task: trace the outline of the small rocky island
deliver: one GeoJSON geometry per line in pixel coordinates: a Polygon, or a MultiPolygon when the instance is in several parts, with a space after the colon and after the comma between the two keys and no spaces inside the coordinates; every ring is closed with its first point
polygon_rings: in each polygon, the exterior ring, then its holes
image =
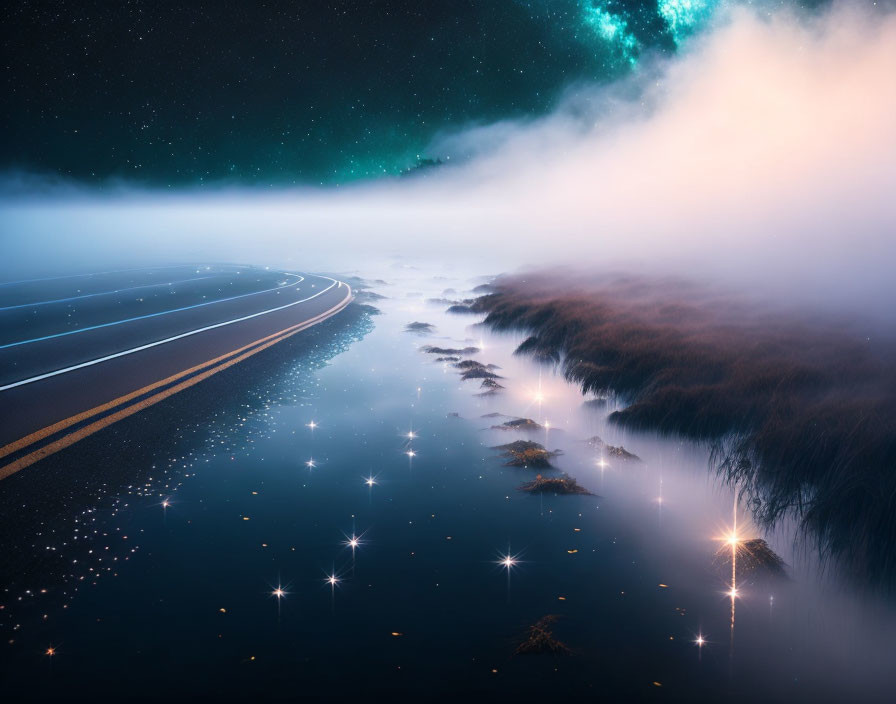
{"type": "Polygon", "coordinates": [[[550,451],[538,443],[526,440],[518,440],[512,443],[496,446],[491,449],[500,451],[501,456],[506,458],[505,466],[541,469],[552,469],[551,458],[561,454],[560,450],[550,451]]]}
{"type": "Polygon", "coordinates": [[[479,353],[479,348],[471,346],[463,348],[445,348],[432,345],[426,345],[420,348],[422,352],[429,354],[448,355],[461,356],[479,353]]]}
{"type": "Polygon", "coordinates": [[[567,475],[560,477],[552,478],[544,477],[540,474],[532,481],[519,486],[519,490],[529,493],[548,493],[568,495],[594,495],[594,494],[578,484],[576,479],[567,475]]]}
{"type": "MultiPolygon", "coordinates": [[[[775,553],[764,539],[753,538],[740,541],[736,546],[736,571],[738,577],[786,577],[785,564],[782,558],[775,553]]],[[[726,574],[730,574],[732,558],[732,550],[727,543],[717,552],[714,561],[714,566],[726,574]]]]}
{"type": "Polygon", "coordinates": [[[455,367],[462,370],[461,380],[476,379],[496,379],[503,378],[491,370],[492,365],[487,365],[471,360],[466,360],[455,364],[455,367]]]}
{"type": "Polygon", "coordinates": [[[554,615],[547,615],[529,628],[525,639],[515,648],[514,655],[548,654],[561,655],[571,655],[571,649],[553,636],[552,625],[558,618],[554,615]]]}
{"type": "Polygon", "coordinates": [[[595,435],[588,439],[586,442],[593,447],[601,450],[609,457],[622,460],[640,462],[641,458],[634,454],[628,451],[622,446],[613,446],[606,443],[598,436],[595,435]]]}
{"type": "Polygon", "coordinates": [[[498,425],[491,426],[491,429],[500,430],[518,430],[526,432],[533,432],[545,430],[544,426],[541,425],[531,419],[525,418],[517,418],[498,425]]]}
{"type": "Polygon", "coordinates": [[[496,392],[504,389],[505,387],[496,381],[495,378],[484,378],[481,384],[481,388],[485,389],[489,392],[496,392]]]}
{"type": "Polygon", "coordinates": [[[414,321],[406,325],[405,330],[407,332],[423,335],[432,333],[436,330],[433,324],[425,322],[414,321]]]}

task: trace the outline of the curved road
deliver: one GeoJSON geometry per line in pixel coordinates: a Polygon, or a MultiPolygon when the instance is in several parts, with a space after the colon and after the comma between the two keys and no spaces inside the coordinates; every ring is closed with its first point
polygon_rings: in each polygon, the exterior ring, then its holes
{"type": "Polygon", "coordinates": [[[0,284],[0,480],[116,422],[197,383],[339,312],[353,299],[349,285],[329,277],[233,267],[201,268],[190,266],[99,273],[90,277],[58,277],[0,284]]]}

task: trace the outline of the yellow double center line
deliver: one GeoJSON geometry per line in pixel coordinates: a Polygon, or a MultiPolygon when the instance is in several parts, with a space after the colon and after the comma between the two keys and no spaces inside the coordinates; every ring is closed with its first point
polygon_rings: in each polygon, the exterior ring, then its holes
{"type": "Polygon", "coordinates": [[[55,453],[124,418],[128,417],[208,378],[285,339],[326,319],[346,306],[351,300],[351,289],[339,304],[312,318],[255,341],[237,349],[148,385],[108,402],[53,424],[0,448],[0,458],[25,449],[34,444],[97,415],[121,406],[119,410],[43,446],[0,468],[0,481],[46,457],[55,453]],[[124,405],[162,387],[169,387],[129,405],[124,405]],[[173,386],[168,385],[187,376],[191,377],[173,386]]]}

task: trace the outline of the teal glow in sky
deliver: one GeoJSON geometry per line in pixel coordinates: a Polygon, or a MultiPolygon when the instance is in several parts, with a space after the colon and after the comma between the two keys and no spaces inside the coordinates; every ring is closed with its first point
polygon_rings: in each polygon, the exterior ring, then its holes
{"type": "Polygon", "coordinates": [[[720,0],[660,0],[658,4],[658,12],[666,20],[671,34],[676,44],[680,44],[686,37],[703,26],[707,22],[718,5],[720,0]]]}
{"type": "Polygon", "coordinates": [[[629,30],[626,20],[620,15],[608,11],[603,3],[586,0],[583,5],[583,23],[600,39],[608,43],[614,53],[622,60],[631,65],[636,64],[639,48],[638,40],[629,30]]]}

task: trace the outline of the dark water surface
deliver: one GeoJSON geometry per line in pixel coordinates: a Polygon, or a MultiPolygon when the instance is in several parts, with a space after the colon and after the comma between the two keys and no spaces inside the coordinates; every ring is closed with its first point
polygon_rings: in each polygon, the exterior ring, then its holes
{"type": "MultiPolygon", "coordinates": [[[[424,299],[473,284],[421,277],[379,287],[381,316],[356,304],[343,314],[201,385],[0,484],[4,550],[0,617],[3,699],[281,699],[360,696],[435,698],[474,694],[493,699],[571,696],[610,700],[886,701],[893,691],[894,611],[882,598],[854,593],[819,575],[811,556],[801,557],[786,529],[767,539],[791,566],[788,580],[746,580],[739,585],[734,625],[726,577],[711,565],[732,520],[732,490],[716,484],[707,471],[705,452],[690,445],[617,431],[603,423],[607,407],[583,403],[574,389],[511,353],[515,340],[486,337],[479,361],[499,364],[503,394],[479,398],[479,381],[460,381],[456,370],[417,349],[422,343],[451,347],[483,344],[471,318],[447,316],[424,299]],[[532,496],[516,490],[537,472],[505,466],[488,447],[523,436],[487,428],[507,420],[489,412],[528,416],[553,428],[533,438],[565,452],[556,462],[596,496],[532,496]],[[572,648],[571,656],[512,656],[529,625],[555,614],[554,635],[572,648]],[[595,433],[640,455],[644,463],[606,460],[583,440],[595,433]],[[434,322],[437,330],[423,338],[402,331],[410,321],[434,322]],[[510,572],[498,562],[508,553],[515,557],[510,572]]],[[[747,515],[737,514],[745,535],[750,531],[747,515]]]]}

